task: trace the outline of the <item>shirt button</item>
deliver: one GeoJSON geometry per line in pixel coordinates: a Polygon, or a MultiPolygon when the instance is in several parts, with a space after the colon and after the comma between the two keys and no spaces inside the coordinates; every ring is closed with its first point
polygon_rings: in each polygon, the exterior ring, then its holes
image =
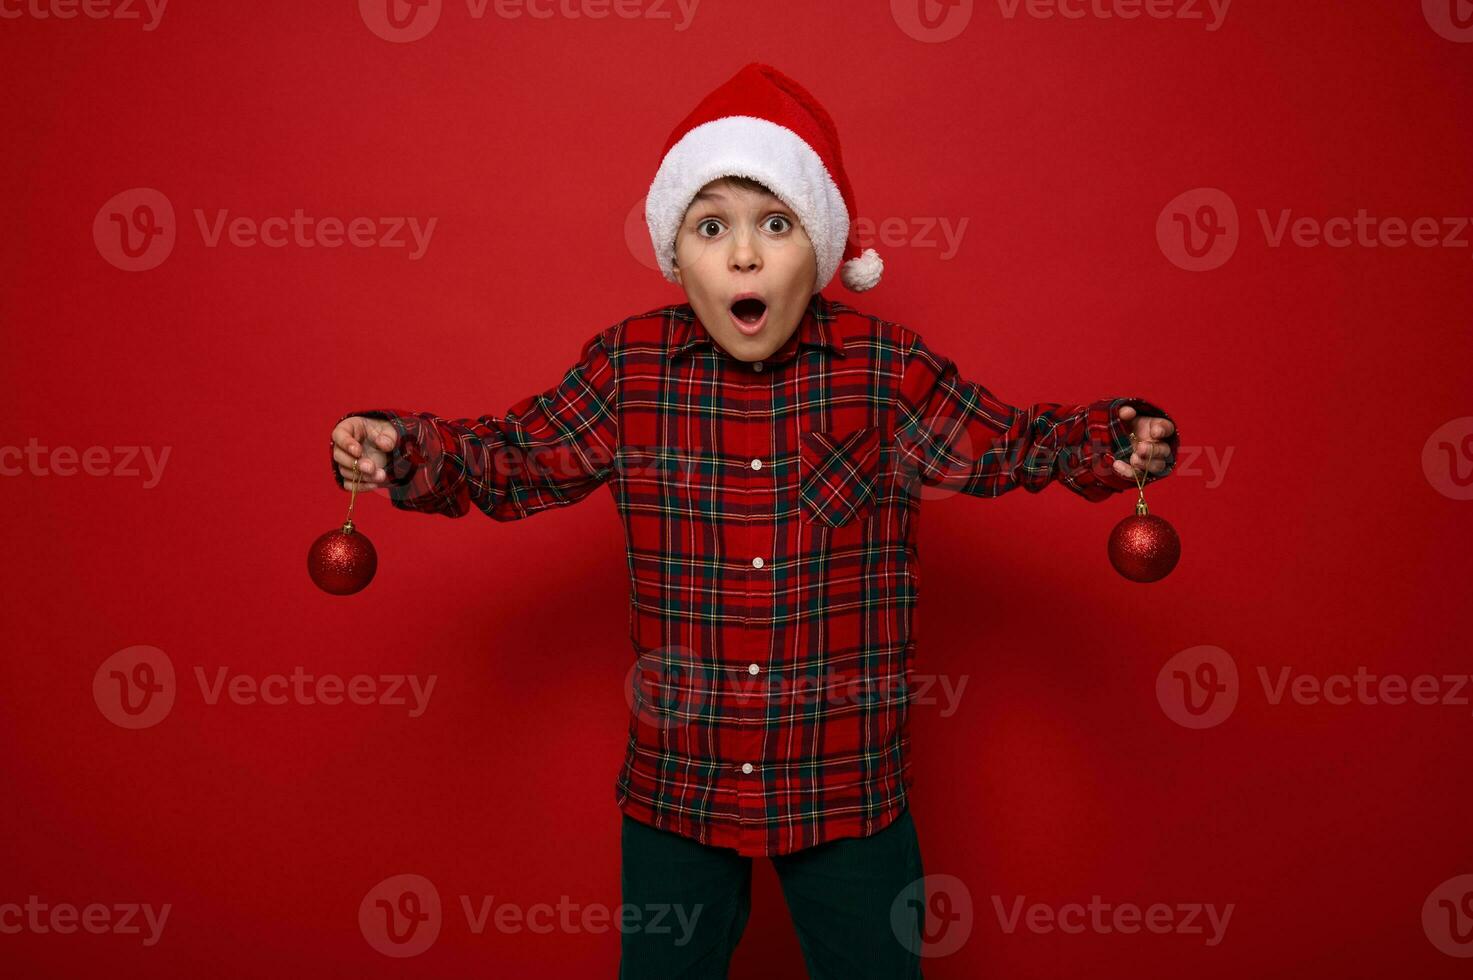
{"type": "Polygon", "coordinates": [[[750,763],[745,763],[741,766],[743,774],[749,774],[753,772],[754,766],[750,763]]]}
{"type": "Polygon", "coordinates": [[[753,363],[753,369],[758,372],[761,372],[764,368],[763,361],[759,360],[753,363]]]}
{"type": "Polygon", "coordinates": [[[764,564],[764,560],[760,557],[756,557],[752,559],[752,563],[753,567],[758,568],[762,568],[764,564]]]}
{"type": "Polygon", "coordinates": [[[751,460],[750,466],[754,470],[760,470],[762,466],[761,458],[755,458],[751,460]]]}
{"type": "Polygon", "coordinates": [[[751,663],[748,668],[749,674],[754,675],[759,674],[760,668],[757,663],[751,663]]]}

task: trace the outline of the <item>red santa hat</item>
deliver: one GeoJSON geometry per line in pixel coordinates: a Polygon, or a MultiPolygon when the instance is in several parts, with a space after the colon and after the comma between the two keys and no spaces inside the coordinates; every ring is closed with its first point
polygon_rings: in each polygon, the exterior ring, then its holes
{"type": "Polygon", "coordinates": [[[763,183],[796,213],[815,249],[817,262],[816,292],[828,285],[837,270],[845,286],[858,293],[878,284],[884,265],[874,249],[861,249],[851,236],[856,202],[843,166],[837,130],[829,114],[808,91],[773,66],[750,63],[708,95],[673,131],[663,149],[662,160],[646,198],[646,219],[660,268],[666,279],[675,283],[673,268],[676,235],[691,200],[707,182],[725,176],[745,176],[763,183]]]}

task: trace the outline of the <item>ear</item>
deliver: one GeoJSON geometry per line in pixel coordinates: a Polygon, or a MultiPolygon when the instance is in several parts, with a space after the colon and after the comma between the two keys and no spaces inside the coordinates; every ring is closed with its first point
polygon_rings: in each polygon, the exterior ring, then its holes
{"type": "Polygon", "coordinates": [[[682,274],[677,262],[672,257],[672,274],[674,277],[677,284],[683,285],[682,274]]]}

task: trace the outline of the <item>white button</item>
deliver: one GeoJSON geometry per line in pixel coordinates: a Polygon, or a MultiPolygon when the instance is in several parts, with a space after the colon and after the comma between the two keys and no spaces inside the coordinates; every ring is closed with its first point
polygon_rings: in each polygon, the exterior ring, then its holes
{"type": "Polygon", "coordinates": [[[751,763],[744,763],[741,768],[743,773],[748,774],[752,773],[754,768],[751,763]]]}
{"type": "Polygon", "coordinates": [[[755,470],[760,470],[762,466],[761,458],[755,458],[751,460],[750,467],[755,470]]]}
{"type": "Polygon", "coordinates": [[[762,568],[764,564],[764,560],[760,557],[755,557],[752,561],[752,565],[756,568],[762,568]]]}
{"type": "Polygon", "coordinates": [[[764,368],[763,361],[759,360],[753,363],[753,369],[758,372],[761,372],[764,368]]]}
{"type": "Polygon", "coordinates": [[[748,668],[749,674],[754,675],[758,674],[760,670],[759,664],[755,663],[751,663],[748,668]]]}

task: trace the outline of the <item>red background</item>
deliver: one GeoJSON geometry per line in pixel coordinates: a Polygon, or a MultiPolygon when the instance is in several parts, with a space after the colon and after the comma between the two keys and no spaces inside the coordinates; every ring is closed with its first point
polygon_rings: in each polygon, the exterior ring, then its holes
{"type": "MultiPolygon", "coordinates": [[[[860,297],[833,283],[826,294],[909,326],[1012,404],[1138,394],[1171,411],[1195,460],[1148,495],[1185,542],[1178,570],[1150,587],[1127,583],[1106,564],[1104,540],[1132,496],[1093,506],[1063,490],[928,502],[922,527],[921,669],[968,684],[954,714],[914,710],[915,813],[926,871],[966,881],[977,918],[960,952],[925,962],[926,976],[1284,977],[1467,975],[1423,933],[1421,905],[1441,882],[1473,871],[1468,706],[1270,704],[1256,673],[1467,674],[1470,503],[1439,493],[1421,462],[1429,436],[1470,407],[1470,234],[1462,248],[1269,247],[1256,214],[1468,217],[1472,47],[1436,35],[1417,0],[1235,4],[1216,32],[1197,21],[1008,17],[979,2],[964,33],[941,44],[907,37],[885,3],[702,2],[688,30],[655,19],[473,18],[456,2],[422,41],[391,44],[368,30],[354,3],[170,4],[157,31],[114,20],[1,19],[4,224],[0,247],[0,445],[170,448],[162,479],[11,472],[1,479],[8,558],[0,574],[5,630],[0,902],[173,903],[159,944],[119,935],[0,934],[0,958],[12,976],[613,976],[617,932],[471,933],[456,899],[618,905],[619,821],[612,788],[624,747],[627,601],[621,527],[608,494],[513,525],[402,514],[374,495],[354,515],[380,552],[377,580],[352,599],[318,593],[302,568],[307,544],[342,520],[347,499],[330,481],[326,435],[344,410],[383,405],[473,417],[555,384],[587,336],[625,316],[684,298],[628,249],[624,232],[674,122],[749,59],[773,63],[806,84],[836,117],[862,217],[969,221],[959,251],[880,242],[886,281],[860,297]],[[262,217],[436,216],[430,249],[205,247],[193,211],[262,217]],[[436,674],[430,707],[206,704],[192,676],[193,673],[436,674]],[[1086,902],[1236,905],[1221,944],[1186,935],[1004,932],[991,901],[1086,902]],[[413,960],[382,957],[357,929],[358,903],[376,882],[406,872],[434,881],[448,909],[438,941],[413,960]],[[1222,269],[1189,273],[1166,260],[1153,229],[1168,201],[1195,187],[1221,188],[1238,204],[1243,239],[1222,269]],[[1204,643],[1230,652],[1243,679],[1238,707],[1225,723],[1199,732],[1173,723],[1155,697],[1157,671],[1177,652],[1204,643]],[[90,693],[103,660],[137,643],[165,650],[181,680],[169,717],[138,732],[109,723],[90,693]],[[99,254],[91,223],[110,197],[139,186],[166,194],[178,215],[175,251],[153,271],[124,272],[99,254]]],[[[770,864],[757,861],[753,912],[732,977],[803,977],[800,951],[770,864]]]]}

